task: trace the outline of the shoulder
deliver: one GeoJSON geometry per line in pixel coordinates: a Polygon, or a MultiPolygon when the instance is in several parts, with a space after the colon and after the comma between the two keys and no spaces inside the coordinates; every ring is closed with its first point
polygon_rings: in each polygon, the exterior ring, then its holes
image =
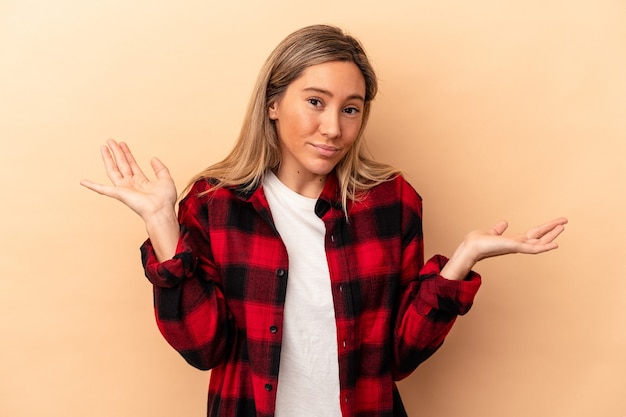
{"type": "Polygon", "coordinates": [[[191,186],[179,203],[179,221],[183,224],[189,223],[200,224],[206,229],[227,227],[234,225],[238,227],[242,224],[250,224],[254,221],[250,217],[254,209],[247,198],[245,193],[238,188],[234,188],[217,185],[217,181],[209,179],[197,179],[191,186]]]}
{"type": "Polygon", "coordinates": [[[221,186],[217,186],[218,181],[210,178],[202,178],[197,180],[192,184],[188,188],[184,195],[180,201],[180,207],[192,206],[207,205],[211,202],[227,199],[228,200],[233,198],[236,194],[236,190],[231,188],[221,186]]]}
{"type": "Polygon", "coordinates": [[[370,189],[366,196],[366,199],[372,199],[376,201],[388,201],[388,200],[408,203],[416,201],[416,202],[421,204],[422,199],[418,192],[414,188],[406,179],[403,175],[398,174],[381,183],[370,189]]]}
{"type": "Polygon", "coordinates": [[[202,198],[207,195],[222,197],[228,196],[229,198],[235,196],[245,199],[255,191],[258,187],[250,184],[234,185],[235,186],[225,185],[215,178],[201,178],[196,180],[193,184],[189,185],[187,190],[181,201],[192,199],[202,198]]]}
{"type": "Polygon", "coordinates": [[[196,180],[193,184],[188,186],[186,191],[180,202],[181,206],[187,204],[194,200],[201,198],[210,192],[211,188],[213,187],[209,179],[204,178],[196,180]]]}
{"type": "Polygon", "coordinates": [[[351,215],[364,215],[371,212],[382,213],[387,217],[401,215],[406,212],[414,212],[421,216],[422,204],[422,198],[408,181],[401,175],[391,177],[386,181],[382,182],[371,188],[366,192],[356,201],[352,202],[348,209],[351,215]]]}

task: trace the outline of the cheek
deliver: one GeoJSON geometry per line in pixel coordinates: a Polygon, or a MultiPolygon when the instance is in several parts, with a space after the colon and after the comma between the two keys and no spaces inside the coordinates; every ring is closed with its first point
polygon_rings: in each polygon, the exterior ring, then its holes
{"type": "Polygon", "coordinates": [[[298,137],[307,136],[313,133],[317,130],[318,125],[315,118],[305,114],[295,112],[290,114],[288,118],[284,118],[283,120],[288,120],[288,123],[283,122],[282,129],[284,133],[290,136],[294,137],[298,137]]]}
{"type": "Polygon", "coordinates": [[[319,127],[319,122],[318,118],[313,115],[300,115],[296,118],[299,128],[303,134],[308,135],[313,133],[317,131],[319,127]]]}
{"type": "Polygon", "coordinates": [[[351,145],[357,140],[358,135],[360,131],[361,124],[359,123],[355,123],[347,126],[344,131],[343,130],[344,134],[345,141],[351,145]]]}

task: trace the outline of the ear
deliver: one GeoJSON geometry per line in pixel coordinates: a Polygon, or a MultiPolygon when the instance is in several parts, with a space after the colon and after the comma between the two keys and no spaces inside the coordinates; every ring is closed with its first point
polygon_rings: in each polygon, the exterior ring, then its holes
{"type": "Polygon", "coordinates": [[[277,102],[275,101],[271,103],[268,108],[268,115],[271,120],[276,120],[278,119],[278,115],[277,102]]]}

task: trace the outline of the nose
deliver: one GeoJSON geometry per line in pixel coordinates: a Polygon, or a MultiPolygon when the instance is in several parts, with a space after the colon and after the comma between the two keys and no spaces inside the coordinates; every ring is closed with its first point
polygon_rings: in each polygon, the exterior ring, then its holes
{"type": "Polygon", "coordinates": [[[324,136],[330,139],[335,139],[341,136],[341,132],[340,119],[338,112],[329,109],[323,113],[320,123],[320,133],[324,136]]]}

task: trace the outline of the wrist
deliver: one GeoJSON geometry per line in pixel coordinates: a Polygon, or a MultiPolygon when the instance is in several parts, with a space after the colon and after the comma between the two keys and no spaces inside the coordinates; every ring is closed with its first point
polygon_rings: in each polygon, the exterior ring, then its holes
{"type": "Polygon", "coordinates": [[[470,245],[468,245],[466,241],[463,241],[457,248],[444,267],[441,271],[440,275],[446,279],[455,280],[461,280],[465,279],[478,260],[472,250],[470,245]]]}
{"type": "Polygon", "coordinates": [[[161,262],[171,258],[175,255],[176,249],[180,235],[180,226],[174,210],[165,210],[153,213],[151,216],[145,219],[146,230],[154,248],[157,259],[161,262]]]}
{"type": "Polygon", "coordinates": [[[165,208],[160,210],[155,211],[144,217],[144,221],[148,232],[158,230],[163,228],[172,227],[174,224],[178,229],[178,220],[175,212],[173,208],[165,208]]]}

